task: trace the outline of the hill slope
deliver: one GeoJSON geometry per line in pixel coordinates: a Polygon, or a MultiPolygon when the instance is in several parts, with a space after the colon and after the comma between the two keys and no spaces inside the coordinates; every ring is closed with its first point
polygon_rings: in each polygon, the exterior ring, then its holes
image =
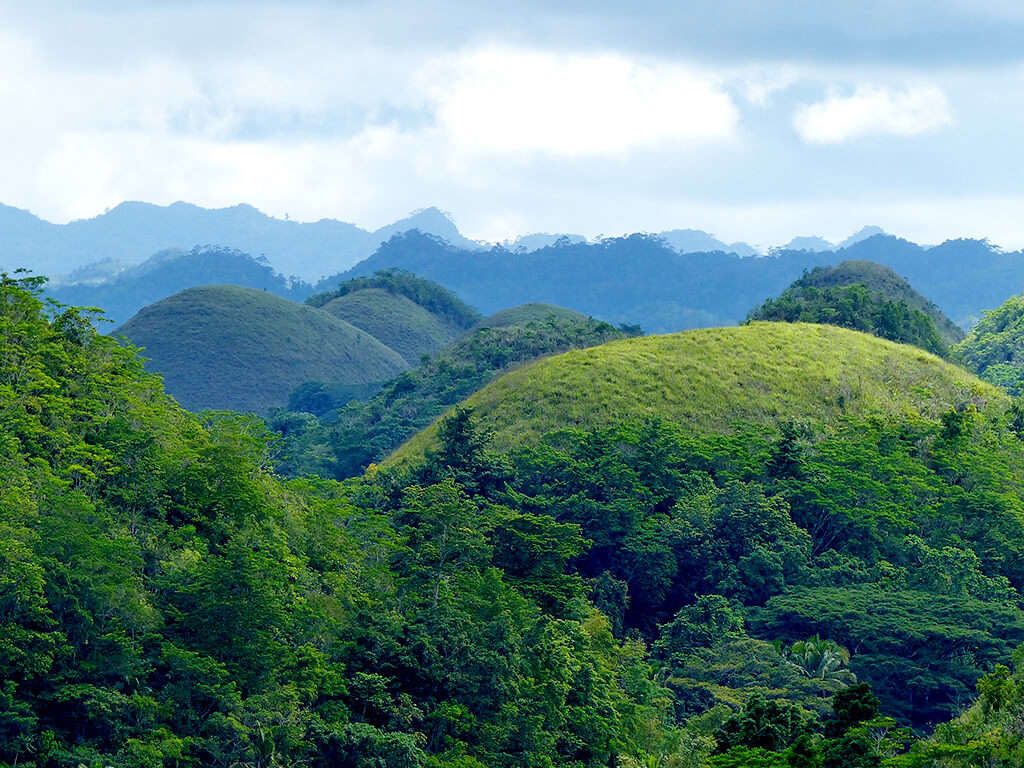
{"type": "MultiPolygon", "coordinates": [[[[932,416],[968,398],[998,399],[1004,397],[996,388],[924,351],[833,326],[804,324],[755,323],[742,327],[709,329],[625,340],[545,359],[506,374],[466,400],[486,429],[493,431],[496,449],[531,443],[549,431],[565,427],[594,429],[629,420],[658,417],[701,431],[727,431],[735,421],[770,424],[785,420],[827,423],[843,417],[918,411],[932,416]]],[[[436,424],[399,449],[390,460],[399,462],[422,453],[436,438],[436,424]]]]}
{"type": "Polygon", "coordinates": [[[1009,299],[996,309],[986,313],[963,342],[952,349],[952,355],[985,380],[1002,387],[1015,396],[1024,395],[1024,296],[1017,296],[1009,299]]]}
{"type": "Polygon", "coordinates": [[[379,271],[371,277],[361,277],[343,282],[334,289],[310,296],[306,301],[310,306],[322,308],[337,317],[363,329],[400,353],[412,365],[418,364],[423,355],[432,355],[472,327],[480,317],[477,311],[463,302],[453,293],[439,284],[403,270],[392,269],[379,271]]]}
{"type": "Polygon", "coordinates": [[[911,307],[919,310],[932,320],[946,344],[952,344],[964,339],[965,332],[947,317],[934,303],[914,289],[909,282],[890,268],[874,262],[862,260],[846,260],[833,267],[822,267],[816,268],[796,282],[793,286],[823,288],[850,285],[860,283],[870,290],[879,292],[890,299],[904,301],[911,307]]]}
{"type": "Polygon", "coordinates": [[[775,299],[770,299],[749,313],[747,321],[763,320],[789,322],[825,323],[862,331],[897,342],[911,344],[945,357],[949,346],[961,340],[965,334],[930,302],[914,290],[907,281],[885,266],[865,261],[846,261],[834,267],[818,267],[802,276],[775,299]]]}
{"type": "Polygon", "coordinates": [[[167,391],[189,410],[216,408],[258,412],[286,402],[290,391],[307,380],[328,380],[346,384],[362,384],[391,378],[407,367],[402,357],[366,333],[322,311],[282,299],[266,292],[232,286],[212,286],[189,289],[144,309],[115,332],[144,349],[147,370],[163,374],[167,391]]]}
{"type": "Polygon", "coordinates": [[[377,287],[352,293],[333,299],[322,307],[324,311],[365,331],[399,353],[409,364],[418,364],[423,355],[432,355],[452,341],[456,334],[431,313],[406,297],[393,294],[377,287]]]}
{"type": "Polygon", "coordinates": [[[289,401],[290,412],[276,413],[270,425],[285,437],[284,459],[277,468],[281,473],[297,475],[316,473],[343,478],[361,474],[370,462],[380,460],[452,406],[472,394],[501,373],[523,363],[544,356],[624,338],[629,333],[606,323],[571,313],[566,316],[547,316],[544,321],[499,327],[481,327],[468,334],[430,360],[389,382],[367,403],[352,403],[349,389],[336,394],[334,388],[310,383],[295,391],[289,401]],[[323,420],[310,422],[314,414],[323,420]]]}

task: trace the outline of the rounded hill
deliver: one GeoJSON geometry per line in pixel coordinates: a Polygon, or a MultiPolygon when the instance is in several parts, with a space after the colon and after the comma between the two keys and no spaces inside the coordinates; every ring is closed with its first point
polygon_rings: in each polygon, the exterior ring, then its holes
{"type": "Polygon", "coordinates": [[[409,364],[419,364],[423,355],[433,355],[456,338],[461,329],[452,328],[426,309],[405,296],[379,288],[367,288],[332,299],[321,307],[324,311],[365,331],[399,353],[409,364]]]}
{"type": "Polygon", "coordinates": [[[306,381],[319,380],[350,384],[364,384],[389,379],[409,367],[401,356],[371,335],[323,311],[283,299],[263,291],[233,286],[211,286],[189,289],[146,307],[115,332],[143,350],[147,369],[163,375],[166,390],[190,411],[211,408],[258,412],[287,403],[289,392],[306,381]]]}
{"type": "Polygon", "coordinates": [[[918,292],[902,277],[888,267],[874,262],[862,260],[848,260],[834,266],[815,268],[791,284],[778,298],[767,301],[748,315],[749,320],[828,323],[866,332],[903,343],[910,343],[944,356],[948,347],[964,338],[964,331],[956,325],[934,304],[918,292]]]}
{"type": "MultiPolygon", "coordinates": [[[[993,386],[923,350],[830,325],[758,322],[743,326],[697,330],[669,335],[632,338],[544,359],[510,372],[464,401],[493,435],[495,449],[501,450],[533,442],[545,434],[563,428],[595,429],[635,419],[660,418],[704,432],[725,432],[738,422],[770,424],[791,420],[828,425],[843,418],[916,412],[933,417],[965,401],[1003,400],[1006,396],[993,386]]],[[[419,455],[435,442],[436,423],[397,450],[390,461],[400,462],[419,455]]]]}
{"type": "Polygon", "coordinates": [[[529,303],[503,310],[483,319],[477,324],[477,328],[503,328],[515,326],[523,326],[533,322],[542,322],[547,320],[580,322],[587,320],[587,316],[574,310],[546,303],[529,303]]]}

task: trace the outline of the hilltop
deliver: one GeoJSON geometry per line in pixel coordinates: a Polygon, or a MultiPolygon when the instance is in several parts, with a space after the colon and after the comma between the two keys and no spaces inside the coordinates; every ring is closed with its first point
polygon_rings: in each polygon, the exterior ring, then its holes
{"type": "Polygon", "coordinates": [[[357,278],[341,283],[336,289],[310,296],[306,304],[319,308],[368,332],[383,343],[399,352],[411,364],[418,364],[424,355],[432,355],[453,341],[478,321],[480,316],[477,311],[463,302],[449,290],[434,282],[420,278],[409,272],[394,269],[381,271],[370,277],[357,278]]]}
{"type": "Polygon", "coordinates": [[[822,288],[862,284],[871,291],[876,291],[890,299],[905,301],[910,307],[919,310],[931,318],[946,344],[952,344],[964,339],[965,332],[945,315],[934,303],[914,289],[909,282],[890,268],[874,262],[862,260],[846,260],[833,267],[818,267],[794,283],[793,287],[815,287],[822,288]]]}
{"type": "Polygon", "coordinates": [[[374,288],[353,293],[332,300],[322,307],[324,311],[365,331],[399,353],[409,364],[417,364],[422,356],[434,354],[453,340],[454,334],[437,317],[406,297],[389,293],[385,290],[374,288]]]}
{"type": "MultiPolygon", "coordinates": [[[[52,284],[47,290],[48,295],[64,304],[72,306],[98,307],[103,310],[106,318],[116,324],[123,323],[144,307],[186,289],[206,285],[233,285],[257,289],[293,300],[304,300],[313,290],[308,283],[290,280],[275,271],[264,259],[233,249],[221,247],[197,247],[187,251],[175,249],[158,252],[140,264],[126,267],[102,279],[52,284]]],[[[78,276],[86,278],[91,272],[83,269],[78,276]]]]}
{"type": "Polygon", "coordinates": [[[189,410],[212,408],[259,412],[285,403],[291,390],[307,380],[327,380],[353,385],[389,380],[408,366],[400,355],[365,332],[321,310],[292,302],[264,291],[233,286],[210,286],[189,289],[145,308],[113,333],[142,348],[147,370],[162,374],[167,391],[189,410]]]}
{"type": "Polygon", "coordinates": [[[826,323],[863,331],[891,340],[915,345],[945,357],[949,345],[960,341],[964,335],[937,307],[914,290],[907,281],[887,267],[867,261],[845,261],[834,267],[817,267],[793,283],[778,297],[767,301],[748,315],[747,321],[762,320],[796,322],[826,323]]]}
{"type": "Polygon", "coordinates": [[[527,325],[532,322],[556,321],[569,321],[580,322],[586,320],[586,316],[574,310],[545,303],[529,303],[499,311],[485,318],[478,323],[478,327],[495,328],[502,328],[527,325]]]}
{"type": "MultiPolygon", "coordinates": [[[[702,432],[727,431],[736,421],[770,425],[789,420],[826,424],[848,417],[918,412],[932,416],[969,399],[997,400],[1006,398],[996,388],[927,352],[835,326],[759,322],[740,327],[695,330],[671,335],[634,338],[541,360],[504,375],[465,401],[492,435],[497,450],[536,441],[542,434],[562,428],[596,429],[632,419],[661,418],[702,432]]],[[[420,454],[435,441],[436,425],[422,433],[398,450],[390,461],[402,461],[420,454]]]]}

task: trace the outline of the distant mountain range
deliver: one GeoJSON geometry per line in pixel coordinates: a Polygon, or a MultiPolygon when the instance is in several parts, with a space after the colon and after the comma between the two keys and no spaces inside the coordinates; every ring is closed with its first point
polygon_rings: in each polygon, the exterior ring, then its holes
{"type": "Polygon", "coordinates": [[[774,249],[769,257],[747,258],[724,252],[679,253],[661,237],[641,234],[589,243],[560,243],[534,252],[514,254],[503,248],[469,252],[422,233],[412,232],[394,237],[358,266],[323,282],[327,284],[393,267],[405,269],[444,285],[485,313],[528,302],[547,302],[620,323],[639,324],[648,332],[667,332],[688,328],[735,324],[766,299],[779,294],[806,270],[850,260],[872,261],[887,266],[906,279],[962,328],[970,327],[984,310],[999,306],[1006,298],[1024,291],[1024,252],[1005,252],[983,240],[955,239],[929,248],[887,234],[874,234],[835,251],[774,249]]]}
{"type": "Polygon", "coordinates": [[[47,222],[24,210],[0,205],[0,267],[10,270],[21,266],[65,282],[102,279],[129,265],[138,264],[156,252],[173,249],[186,250],[205,245],[221,246],[264,257],[281,273],[309,281],[349,267],[373,253],[377,247],[394,234],[414,229],[436,235],[455,245],[472,250],[480,245],[462,236],[449,217],[436,208],[426,208],[392,224],[370,232],[355,225],[331,219],[307,223],[274,218],[244,204],[222,209],[208,209],[181,202],[164,207],[142,202],[125,202],[97,217],[60,225],[47,222]]]}
{"type": "MultiPolygon", "coordinates": [[[[453,245],[470,251],[492,246],[463,237],[449,215],[434,207],[426,208],[372,232],[333,218],[308,223],[275,218],[245,204],[223,209],[208,209],[182,202],[161,206],[140,202],[125,202],[96,217],[58,226],[21,209],[0,204],[0,268],[11,270],[21,267],[49,276],[52,283],[96,283],[106,281],[158,252],[173,250],[189,251],[198,246],[218,246],[264,257],[277,272],[310,283],[347,269],[370,255],[391,236],[415,229],[441,238],[453,245]]],[[[760,255],[758,249],[744,242],[727,243],[706,232],[694,229],[672,229],[658,234],[678,253],[719,251],[745,257],[760,255]]],[[[561,243],[584,243],[587,239],[582,234],[536,233],[523,235],[500,244],[513,252],[530,252],[561,243]]],[[[795,250],[830,250],[833,246],[822,238],[797,238],[786,247],[795,250]]],[[[839,246],[844,247],[881,229],[867,228],[839,246]]]]}
{"type": "Polygon", "coordinates": [[[983,240],[952,240],[929,248],[887,234],[877,227],[866,227],[835,246],[819,236],[800,236],[762,256],[750,244],[724,242],[701,230],[679,229],[589,241],[579,234],[537,233],[492,246],[465,238],[445,213],[431,207],[373,232],[334,219],[304,224],[268,216],[247,205],[213,211],[182,203],[163,207],[141,203],[125,203],[96,218],[57,226],[14,208],[0,206],[0,269],[28,268],[51,277],[49,294],[63,303],[103,308],[116,323],[124,322],[142,307],[187,288],[216,283],[258,288],[299,302],[316,291],[331,291],[339,281],[397,266],[442,284],[485,313],[530,302],[547,302],[654,332],[737,323],[754,307],[777,295],[805,271],[851,259],[873,261],[896,270],[961,327],[968,328],[986,311],[1024,290],[1024,254],[1004,251],[983,240]]]}

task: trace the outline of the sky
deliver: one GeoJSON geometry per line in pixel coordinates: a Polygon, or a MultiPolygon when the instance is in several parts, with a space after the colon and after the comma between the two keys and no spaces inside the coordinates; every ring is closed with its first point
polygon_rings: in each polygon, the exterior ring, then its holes
{"type": "Polygon", "coordinates": [[[126,199],[168,204],[179,199],[213,208],[246,202],[271,215],[301,220],[337,218],[374,229],[428,205],[448,211],[465,235],[495,241],[531,232],[570,232],[592,236],[686,228],[706,229],[721,239],[773,246],[803,234],[839,240],[868,223],[925,244],[953,237],[983,237],[1010,249],[1024,246],[1024,4],[1005,0],[800,0],[488,2],[200,2],[152,0],[0,2],[0,201],[56,222],[91,217],[126,199]]]}

